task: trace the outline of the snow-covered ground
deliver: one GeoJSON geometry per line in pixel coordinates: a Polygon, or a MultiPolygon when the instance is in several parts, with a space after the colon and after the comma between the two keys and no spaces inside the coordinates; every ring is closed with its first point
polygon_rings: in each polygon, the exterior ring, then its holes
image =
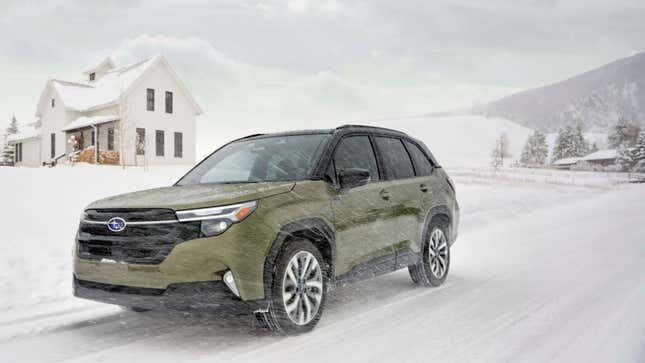
{"type": "Polygon", "coordinates": [[[185,167],[154,168],[149,170],[86,166],[30,169],[22,168],[0,168],[0,219],[2,223],[0,260],[0,362],[103,361],[264,361],[470,361],[645,361],[645,186],[623,184],[625,175],[515,169],[496,171],[478,167],[448,167],[456,182],[462,213],[460,236],[454,248],[450,275],[445,285],[435,289],[413,287],[405,270],[338,289],[331,294],[323,319],[312,333],[296,337],[278,337],[254,330],[251,319],[223,314],[131,313],[112,306],[71,298],[71,245],[81,209],[92,200],[116,193],[170,184],[185,171],[185,167]]]}

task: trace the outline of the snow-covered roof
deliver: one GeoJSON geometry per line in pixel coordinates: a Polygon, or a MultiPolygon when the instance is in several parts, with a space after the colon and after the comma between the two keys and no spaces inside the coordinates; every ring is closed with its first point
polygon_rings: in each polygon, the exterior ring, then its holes
{"type": "Polygon", "coordinates": [[[108,115],[104,116],[97,116],[87,117],[83,116],[78,118],[67,125],[61,131],[66,131],[75,130],[91,126],[115,121],[119,119],[118,115],[108,115]]]}
{"type": "Polygon", "coordinates": [[[584,157],[581,159],[586,161],[593,160],[608,160],[615,159],[617,156],[617,151],[614,149],[608,149],[606,150],[600,150],[584,157]]]}
{"type": "Polygon", "coordinates": [[[41,129],[33,126],[23,126],[19,128],[18,133],[8,135],[6,139],[8,143],[15,143],[26,140],[34,138],[39,138],[41,134],[41,129]]]}
{"type": "Polygon", "coordinates": [[[564,158],[556,161],[551,165],[571,165],[576,163],[582,158],[576,157],[573,157],[569,158],[564,158]]]}
{"type": "Polygon", "coordinates": [[[46,88],[42,92],[37,110],[36,116],[40,116],[41,109],[49,102],[46,98],[49,87],[53,87],[61,98],[65,107],[73,111],[83,112],[102,108],[116,104],[119,100],[144,73],[156,63],[161,62],[166,65],[168,69],[195,108],[197,114],[201,114],[202,110],[176,74],[169,65],[163,56],[157,55],[148,59],[128,66],[112,69],[108,71],[99,79],[93,82],[86,83],[82,82],[72,82],[54,79],[49,81],[46,88]]]}
{"type": "Polygon", "coordinates": [[[159,55],[143,61],[129,66],[108,71],[105,75],[96,81],[91,83],[70,82],[55,79],[50,81],[53,86],[62,100],[66,108],[72,110],[81,112],[110,105],[118,101],[121,95],[128,90],[131,85],[153,64],[161,57],[159,55]]]}

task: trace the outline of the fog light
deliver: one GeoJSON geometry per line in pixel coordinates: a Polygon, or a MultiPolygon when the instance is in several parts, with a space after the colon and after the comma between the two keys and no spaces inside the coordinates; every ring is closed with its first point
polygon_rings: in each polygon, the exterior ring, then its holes
{"type": "Polygon", "coordinates": [[[234,279],[231,271],[229,270],[224,274],[223,278],[224,282],[229,289],[238,297],[240,297],[240,295],[234,279]]]}
{"type": "Polygon", "coordinates": [[[230,227],[231,223],[230,221],[223,219],[215,219],[213,220],[205,220],[201,222],[201,229],[202,233],[206,236],[213,236],[218,235],[226,231],[230,227]]]}

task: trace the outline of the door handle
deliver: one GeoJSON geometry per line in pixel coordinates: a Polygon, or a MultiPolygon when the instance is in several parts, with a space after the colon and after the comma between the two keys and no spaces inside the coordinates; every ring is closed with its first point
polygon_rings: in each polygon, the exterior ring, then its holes
{"type": "Polygon", "coordinates": [[[429,189],[428,188],[426,184],[420,184],[420,190],[424,193],[428,192],[429,189]]]}
{"type": "Polygon", "coordinates": [[[390,198],[390,194],[388,190],[384,189],[382,189],[379,193],[380,197],[385,200],[389,200],[390,198]]]}

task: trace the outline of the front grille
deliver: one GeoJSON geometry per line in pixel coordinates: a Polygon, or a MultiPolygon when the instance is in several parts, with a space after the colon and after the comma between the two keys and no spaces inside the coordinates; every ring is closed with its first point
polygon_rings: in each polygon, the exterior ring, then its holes
{"type": "MultiPolygon", "coordinates": [[[[142,264],[159,264],[165,259],[176,245],[187,240],[199,238],[200,234],[200,222],[179,222],[155,224],[149,224],[127,225],[122,232],[111,232],[105,224],[81,222],[78,237],[78,254],[81,259],[98,260],[107,259],[119,262],[142,264]]],[[[100,210],[86,210],[87,220],[104,222],[114,217],[122,217],[126,222],[146,222],[175,220],[174,212],[166,209],[142,209],[130,210],[120,209],[100,210]]]]}

